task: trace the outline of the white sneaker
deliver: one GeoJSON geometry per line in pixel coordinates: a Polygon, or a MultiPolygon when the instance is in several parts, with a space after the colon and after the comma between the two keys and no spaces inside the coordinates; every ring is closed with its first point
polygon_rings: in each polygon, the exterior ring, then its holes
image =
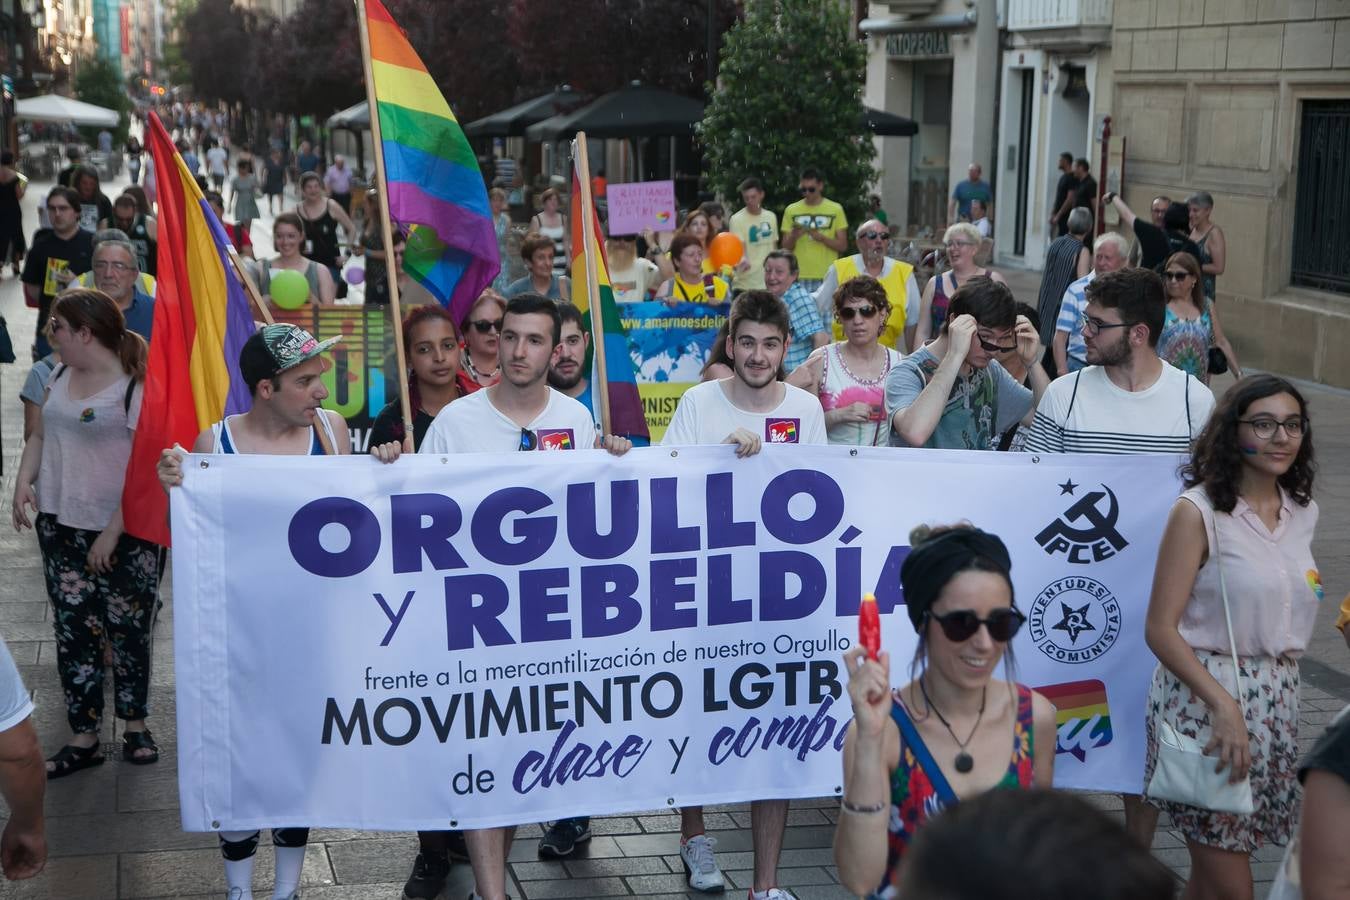
{"type": "Polygon", "coordinates": [[[698,835],[681,843],[680,854],[686,873],[689,887],[702,892],[717,893],[725,890],[725,879],[715,860],[713,852],[716,840],[705,835],[698,835]]]}
{"type": "MultiPolygon", "coordinates": [[[[798,900],[793,894],[782,888],[775,887],[770,889],[763,895],[763,900],[798,900]]],[[[756,900],[756,894],[752,888],[749,893],[749,900],[756,900]]]]}

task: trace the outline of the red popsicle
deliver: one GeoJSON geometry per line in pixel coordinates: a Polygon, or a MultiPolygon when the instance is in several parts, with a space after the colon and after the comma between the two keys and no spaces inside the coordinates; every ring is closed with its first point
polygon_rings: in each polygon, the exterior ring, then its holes
{"type": "Polygon", "coordinates": [[[867,657],[872,660],[877,660],[881,644],[881,631],[879,613],[874,595],[870,593],[864,595],[860,604],[859,615],[859,643],[867,652],[867,657]]]}

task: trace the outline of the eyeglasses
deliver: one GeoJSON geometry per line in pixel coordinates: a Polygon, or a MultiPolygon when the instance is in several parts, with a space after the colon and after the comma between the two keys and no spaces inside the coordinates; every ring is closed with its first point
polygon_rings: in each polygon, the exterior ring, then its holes
{"type": "MultiPolygon", "coordinates": [[[[1009,352],[1017,349],[1016,343],[1009,345],[1000,345],[987,340],[982,336],[977,335],[977,339],[981,347],[987,352],[993,353],[1002,352],[1009,352]]],[[[1013,338],[1010,334],[1007,338],[1013,338]]]]}
{"type": "Polygon", "coordinates": [[[890,235],[886,232],[872,231],[859,233],[857,237],[861,240],[876,240],[889,239],[890,235]]]}
{"type": "Polygon", "coordinates": [[[481,334],[488,334],[494,332],[500,333],[502,329],[502,319],[497,319],[493,320],[475,320],[470,323],[477,332],[481,334]]]}
{"type": "Polygon", "coordinates": [[[521,428],[518,451],[532,451],[537,449],[538,445],[538,439],[535,433],[526,428],[521,428]]]}
{"type": "Polygon", "coordinates": [[[93,262],[92,267],[95,271],[126,273],[133,270],[133,266],[129,264],[118,261],[101,260],[93,262]]]}
{"type": "Polygon", "coordinates": [[[971,610],[956,610],[941,616],[929,611],[928,616],[939,624],[948,640],[958,643],[968,640],[975,635],[981,625],[985,626],[991,638],[999,643],[1006,643],[1014,637],[1026,620],[1025,615],[1014,607],[1007,607],[992,610],[986,618],[981,619],[971,610]]]}
{"type": "Polygon", "coordinates": [[[957,240],[945,242],[943,246],[949,252],[957,248],[966,248],[976,246],[976,242],[966,240],[962,241],[957,240]]]}
{"type": "Polygon", "coordinates": [[[813,194],[819,191],[819,187],[809,186],[801,186],[799,191],[803,194],[813,194]]]}
{"type": "Polygon", "coordinates": [[[1248,424],[1258,439],[1267,440],[1273,438],[1278,428],[1283,428],[1287,436],[1292,439],[1302,438],[1310,426],[1309,420],[1302,415],[1292,417],[1282,422],[1273,418],[1261,417],[1253,419],[1239,419],[1239,423],[1248,424]]]}
{"type": "Polygon", "coordinates": [[[1190,276],[1190,272],[1180,271],[1168,271],[1164,273],[1164,278],[1170,281],[1179,282],[1183,281],[1190,276]]]}
{"type": "Polygon", "coordinates": [[[857,316],[866,319],[871,319],[877,314],[878,310],[875,306],[869,304],[858,307],[842,307],[839,311],[840,318],[844,321],[851,321],[857,316]]]}
{"type": "Polygon", "coordinates": [[[1128,322],[1116,323],[1108,323],[1096,318],[1088,316],[1084,321],[1082,327],[1083,334],[1094,335],[1103,330],[1126,327],[1132,327],[1135,323],[1128,322]]]}

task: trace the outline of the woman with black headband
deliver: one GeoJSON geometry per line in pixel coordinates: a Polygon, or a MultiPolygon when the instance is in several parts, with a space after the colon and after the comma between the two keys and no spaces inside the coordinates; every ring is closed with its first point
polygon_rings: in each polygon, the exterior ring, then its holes
{"type": "Polygon", "coordinates": [[[844,745],[844,793],[835,841],[835,858],[842,883],[855,893],[877,898],[895,897],[895,867],[916,829],[937,811],[986,790],[1051,786],[1056,737],[1053,705],[1023,685],[992,678],[995,666],[1011,651],[1008,644],[1026,619],[1014,603],[1008,551],[1000,538],[967,525],[914,531],[910,537],[913,549],[900,570],[906,609],[920,638],[908,685],[892,690],[889,653],[881,652],[877,661],[868,660],[863,647],[854,647],[844,655],[854,716],[844,745]]]}

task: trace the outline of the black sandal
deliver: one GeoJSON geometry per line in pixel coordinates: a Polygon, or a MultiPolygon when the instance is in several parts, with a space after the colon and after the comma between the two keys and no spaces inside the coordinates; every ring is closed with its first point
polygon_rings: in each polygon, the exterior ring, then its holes
{"type": "Polygon", "coordinates": [[[150,731],[146,729],[139,731],[128,731],[124,733],[122,754],[125,761],[135,765],[146,765],[156,763],[159,759],[159,750],[150,731]],[[141,750],[151,750],[150,754],[143,756],[135,756],[136,752],[141,750]]]}
{"type": "Polygon", "coordinates": [[[87,748],[70,745],[66,745],[47,761],[54,764],[54,768],[47,772],[48,780],[61,778],[81,770],[102,764],[104,760],[101,743],[87,748]]]}

